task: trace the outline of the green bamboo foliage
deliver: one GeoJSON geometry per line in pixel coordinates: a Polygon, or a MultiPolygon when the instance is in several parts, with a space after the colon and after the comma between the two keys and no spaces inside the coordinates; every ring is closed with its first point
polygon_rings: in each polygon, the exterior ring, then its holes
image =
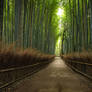
{"type": "Polygon", "coordinates": [[[65,54],[75,52],[80,52],[84,50],[87,50],[92,49],[92,0],[0,0],[0,41],[2,41],[3,45],[1,46],[5,47],[10,44],[15,44],[15,48],[17,47],[25,49],[28,48],[35,48],[45,53],[54,54],[55,52],[55,48],[57,40],[59,36],[57,31],[58,29],[58,20],[56,14],[56,10],[61,4],[65,12],[65,14],[62,20],[62,25],[63,29],[61,34],[62,41],[61,50],[62,54],[65,54]]]}
{"type": "Polygon", "coordinates": [[[91,51],[92,47],[92,23],[91,24],[92,20],[92,1],[90,0],[68,0],[66,1],[62,1],[64,9],[66,14],[65,14],[66,16],[63,23],[64,29],[62,37],[63,37],[62,40],[62,54],[64,54],[76,52],[80,52],[84,50],[88,50],[87,51],[90,49],[91,51]],[[67,19],[67,23],[66,21],[67,19]],[[65,29],[66,28],[68,29],[65,29]]]}
{"type": "Polygon", "coordinates": [[[0,15],[1,13],[0,20],[0,40],[2,40],[2,36],[3,24],[3,13],[4,1],[2,0],[0,0],[0,15]]]}
{"type": "Polygon", "coordinates": [[[35,48],[41,51],[46,53],[53,54],[55,53],[55,48],[56,40],[57,36],[55,28],[56,26],[54,19],[55,15],[55,11],[53,11],[57,8],[59,1],[60,0],[0,0],[0,33],[0,38],[3,43],[3,47],[5,47],[10,44],[15,44],[15,49],[16,47],[25,49],[28,48],[35,48]]]}

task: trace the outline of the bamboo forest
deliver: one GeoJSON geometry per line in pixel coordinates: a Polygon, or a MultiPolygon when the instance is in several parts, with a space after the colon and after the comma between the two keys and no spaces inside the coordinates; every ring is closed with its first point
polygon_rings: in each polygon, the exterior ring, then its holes
{"type": "Polygon", "coordinates": [[[92,0],[0,0],[0,92],[92,92],[92,0]]]}

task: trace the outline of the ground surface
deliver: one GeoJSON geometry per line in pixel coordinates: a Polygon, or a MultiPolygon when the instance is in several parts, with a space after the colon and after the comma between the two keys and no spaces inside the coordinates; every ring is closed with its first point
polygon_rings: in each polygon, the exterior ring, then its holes
{"type": "Polygon", "coordinates": [[[58,57],[56,57],[55,60],[44,69],[40,71],[32,76],[22,81],[21,83],[17,84],[17,88],[16,86],[17,90],[14,92],[92,92],[92,83],[82,76],[78,74],[73,71],[68,67],[67,66],[64,62],[63,60],[62,60],[58,57]]]}

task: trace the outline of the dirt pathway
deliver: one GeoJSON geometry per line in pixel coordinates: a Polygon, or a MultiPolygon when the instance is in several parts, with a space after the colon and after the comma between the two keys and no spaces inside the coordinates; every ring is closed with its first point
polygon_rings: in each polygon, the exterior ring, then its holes
{"type": "Polygon", "coordinates": [[[49,63],[48,67],[42,70],[30,77],[22,81],[21,83],[17,84],[17,90],[14,92],[92,92],[92,83],[88,80],[82,76],[78,74],[73,71],[68,67],[67,66],[64,62],[63,60],[62,60],[58,57],[56,57],[54,61],[50,64],[49,63]]]}

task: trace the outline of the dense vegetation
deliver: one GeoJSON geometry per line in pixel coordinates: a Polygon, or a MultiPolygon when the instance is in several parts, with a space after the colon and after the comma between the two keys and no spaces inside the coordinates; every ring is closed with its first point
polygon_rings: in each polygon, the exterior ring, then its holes
{"type": "Polygon", "coordinates": [[[41,53],[41,52],[34,49],[28,49],[24,50],[20,49],[16,49],[16,51],[14,51],[12,46],[8,46],[10,47],[4,48],[1,50],[0,51],[0,69],[12,68],[16,67],[20,67],[30,65],[39,64],[37,63],[41,64],[40,63],[44,64],[49,63],[48,61],[52,62],[50,61],[53,60],[54,56],[55,55],[49,55],[41,53]]]}
{"type": "Polygon", "coordinates": [[[64,61],[65,59],[66,64],[70,66],[71,68],[80,73],[84,75],[90,79],[91,79],[92,75],[92,0],[62,0],[62,6],[64,10],[64,16],[62,17],[63,33],[63,34],[61,35],[62,39],[61,54],[64,54],[62,55],[61,56],[64,61]]]}
{"type": "Polygon", "coordinates": [[[78,52],[88,51],[92,49],[92,22],[92,5],[91,7],[92,1],[90,0],[0,0],[0,40],[2,43],[1,47],[0,48],[7,47],[7,45],[12,44],[14,44],[14,50],[16,50],[16,48],[24,49],[29,48],[35,48],[38,50],[39,50],[44,53],[51,54],[55,54],[55,52],[59,52],[60,50],[61,54],[66,54],[78,52]],[[58,16],[57,13],[59,9],[62,9],[63,11],[63,15],[58,16]],[[56,47],[58,47],[60,48],[56,51],[56,47]],[[60,26],[61,24],[61,28],[60,26]]]}
{"type": "Polygon", "coordinates": [[[58,38],[58,31],[57,33],[58,27],[58,19],[56,13],[59,6],[59,0],[0,0],[0,62],[1,68],[15,67],[21,65],[25,65],[32,64],[43,61],[47,61],[55,57],[51,55],[46,55],[49,54],[54,54],[55,52],[55,48],[56,42],[58,38]],[[12,48],[10,47],[9,46],[9,45],[13,45],[12,48]],[[47,53],[45,54],[41,54],[43,53],[47,53]],[[7,48],[9,47],[10,49],[7,48]],[[35,49],[37,50],[32,50],[35,49]],[[42,53],[40,53],[41,51],[42,53]]]}
{"type": "Polygon", "coordinates": [[[63,7],[65,12],[65,16],[63,16],[62,21],[63,28],[62,43],[62,54],[67,54],[76,52],[80,52],[92,50],[92,0],[62,0],[62,7],[63,7]]]}
{"type": "Polygon", "coordinates": [[[58,7],[58,4],[59,0],[0,0],[0,40],[3,42],[2,47],[6,47],[7,44],[15,44],[15,49],[16,47],[24,49],[29,48],[35,48],[41,51],[42,52],[52,54],[56,53],[55,52],[55,47],[58,35],[57,31],[58,29],[58,19],[56,17],[56,11],[58,7]]]}

